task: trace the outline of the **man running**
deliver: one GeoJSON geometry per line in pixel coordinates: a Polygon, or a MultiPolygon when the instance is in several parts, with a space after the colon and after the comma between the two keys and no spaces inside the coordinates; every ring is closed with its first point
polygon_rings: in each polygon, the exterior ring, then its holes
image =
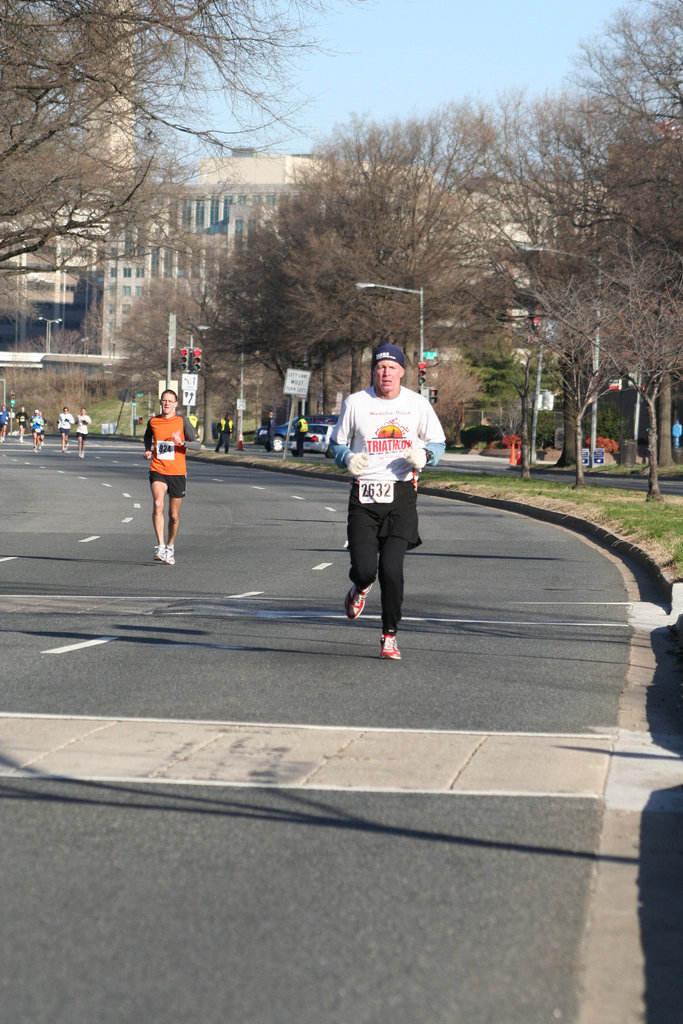
{"type": "Polygon", "coordinates": [[[19,437],[20,443],[23,443],[25,430],[29,424],[29,417],[23,404],[16,416],[19,433],[19,437]]]}
{"type": "Polygon", "coordinates": [[[403,565],[406,552],[420,544],[416,498],[419,471],[427,464],[436,465],[445,449],[445,435],[431,404],[423,396],[400,386],[405,370],[404,352],[392,343],[376,347],[372,356],[372,386],[347,398],[332,433],[330,447],[338,466],[347,468],[354,477],[348,507],[347,536],[351,563],[349,576],[353,584],[345,599],[346,615],[353,620],[363,611],[368,593],[377,576],[380,584],[382,619],[380,657],[397,661],[401,656],[396,639],[403,598],[403,565]]]}
{"type": "Polygon", "coordinates": [[[43,446],[45,430],[45,420],[40,410],[36,409],[31,421],[31,425],[33,434],[33,451],[38,452],[43,446]]]}
{"type": "Polygon", "coordinates": [[[145,458],[151,461],[149,476],[153,499],[153,525],[157,540],[154,559],[169,565],[175,565],[174,544],[179,525],[180,508],[187,484],[185,453],[187,449],[201,450],[201,443],[194,428],[187,417],[177,414],[178,397],[174,391],[167,389],[161,395],[161,415],[149,418],[144,437],[145,458]],[[167,538],[165,541],[165,498],[168,493],[169,501],[167,538]]]}
{"type": "Polygon", "coordinates": [[[10,413],[5,404],[0,407],[0,443],[4,443],[6,437],[7,427],[10,417],[10,413]]]}
{"type": "Polygon", "coordinates": [[[73,416],[69,411],[68,407],[64,407],[62,413],[60,413],[58,421],[58,428],[61,434],[62,445],[61,449],[63,454],[67,452],[71,426],[73,426],[75,421],[73,416]]]}
{"type": "Polygon", "coordinates": [[[80,412],[76,418],[76,432],[78,448],[78,458],[84,458],[85,450],[85,444],[88,434],[88,428],[92,421],[85,408],[81,408],[80,412]]]}

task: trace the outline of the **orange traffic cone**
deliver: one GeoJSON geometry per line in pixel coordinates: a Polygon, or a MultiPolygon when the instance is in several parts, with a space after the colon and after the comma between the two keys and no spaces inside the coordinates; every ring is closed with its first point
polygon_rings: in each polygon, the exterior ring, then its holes
{"type": "Polygon", "coordinates": [[[237,448],[239,451],[243,451],[243,435],[241,431],[240,430],[237,448]]]}
{"type": "Polygon", "coordinates": [[[509,460],[509,465],[517,465],[516,456],[516,444],[514,441],[512,444],[509,460]]]}

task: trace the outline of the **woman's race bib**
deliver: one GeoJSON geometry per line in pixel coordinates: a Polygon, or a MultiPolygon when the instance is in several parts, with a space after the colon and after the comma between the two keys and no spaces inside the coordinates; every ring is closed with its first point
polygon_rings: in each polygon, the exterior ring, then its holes
{"type": "Polygon", "coordinates": [[[359,501],[364,504],[375,503],[391,503],[394,499],[394,481],[386,481],[384,482],[360,479],[359,484],[359,501]]]}
{"type": "Polygon", "coordinates": [[[168,460],[172,461],[175,457],[175,441],[157,440],[157,458],[164,460],[168,460]]]}

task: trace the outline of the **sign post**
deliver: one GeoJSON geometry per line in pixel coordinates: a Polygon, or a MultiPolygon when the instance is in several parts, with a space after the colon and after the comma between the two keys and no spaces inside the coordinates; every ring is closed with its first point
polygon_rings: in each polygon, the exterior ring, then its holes
{"type": "Polygon", "coordinates": [[[181,373],[182,400],[182,404],[189,410],[192,406],[196,405],[197,400],[198,382],[198,374],[194,373],[181,373]]]}
{"type": "MultiPolygon", "coordinates": [[[[305,370],[287,369],[285,383],[283,389],[283,394],[302,399],[307,398],[311,373],[305,370]]],[[[290,403],[290,412],[286,437],[283,449],[283,461],[286,457],[294,411],[294,403],[290,403]]]]}

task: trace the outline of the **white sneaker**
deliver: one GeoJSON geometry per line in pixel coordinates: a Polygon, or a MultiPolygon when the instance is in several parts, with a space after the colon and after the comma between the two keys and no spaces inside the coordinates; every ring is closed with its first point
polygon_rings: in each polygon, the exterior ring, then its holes
{"type": "Polygon", "coordinates": [[[156,561],[165,562],[166,558],[166,546],[162,544],[163,545],[156,545],[155,548],[154,560],[156,561]]]}
{"type": "Polygon", "coordinates": [[[165,549],[165,555],[164,560],[165,564],[171,565],[175,564],[174,550],[174,546],[167,546],[165,549]]]}

